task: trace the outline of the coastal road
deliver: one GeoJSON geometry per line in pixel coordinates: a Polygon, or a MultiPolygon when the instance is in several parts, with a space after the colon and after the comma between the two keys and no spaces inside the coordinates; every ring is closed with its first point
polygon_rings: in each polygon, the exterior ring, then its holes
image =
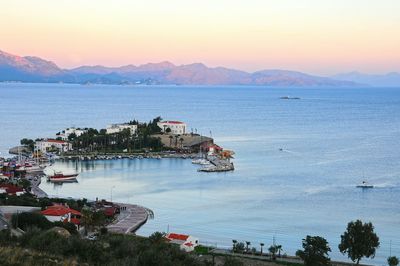
{"type": "Polygon", "coordinates": [[[31,184],[31,191],[36,197],[41,198],[48,197],[48,196],[43,190],[39,188],[39,186],[41,182],[41,177],[39,176],[31,176],[29,180],[30,180],[31,184]]]}

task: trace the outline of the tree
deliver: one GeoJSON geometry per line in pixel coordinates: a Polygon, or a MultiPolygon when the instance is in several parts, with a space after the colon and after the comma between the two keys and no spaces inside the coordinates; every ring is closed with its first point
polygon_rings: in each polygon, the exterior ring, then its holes
{"type": "Polygon", "coordinates": [[[397,266],[399,264],[399,260],[398,258],[394,256],[389,256],[391,257],[388,257],[387,261],[389,266],[397,266]]]}
{"type": "Polygon", "coordinates": [[[374,258],[376,250],[380,245],[379,241],[379,237],[374,233],[374,227],[371,222],[363,224],[361,220],[356,220],[358,221],[348,223],[347,229],[341,237],[341,242],[338,247],[341,253],[343,254],[347,253],[349,258],[358,265],[360,261],[363,257],[368,257],[374,258]]]}
{"type": "Polygon", "coordinates": [[[232,246],[233,244],[232,248],[232,252],[234,253],[236,248],[237,240],[232,240],[232,246]]]}
{"type": "Polygon", "coordinates": [[[268,249],[268,250],[271,254],[272,259],[274,259],[277,257],[275,256],[277,251],[277,246],[275,245],[271,245],[268,249]]]}
{"type": "Polygon", "coordinates": [[[71,141],[73,141],[76,137],[77,139],[77,135],[75,133],[71,133],[70,135],[69,133],[68,140],[71,141]]]}
{"type": "Polygon", "coordinates": [[[249,252],[249,247],[251,244],[251,242],[249,241],[244,242],[246,243],[246,252],[249,252]]]}
{"type": "Polygon", "coordinates": [[[276,250],[278,253],[278,257],[281,257],[282,245],[276,245],[276,250]]]}
{"type": "Polygon", "coordinates": [[[86,236],[88,232],[93,231],[93,230],[96,226],[100,226],[102,225],[100,221],[102,219],[104,219],[104,214],[102,215],[101,216],[100,211],[96,212],[87,207],[83,207],[81,211],[82,216],[81,219],[81,223],[84,227],[84,231],[86,236]]]}
{"type": "Polygon", "coordinates": [[[35,142],[31,139],[24,138],[20,140],[21,145],[23,145],[29,148],[31,152],[32,151],[34,150],[34,146],[35,142]]]}
{"type": "Polygon", "coordinates": [[[242,253],[245,249],[245,244],[242,242],[237,242],[235,245],[234,252],[237,252],[242,253]]]}
{"type": "Polygon", "coordinates": [[[303,261],[306,266],[315,266],[330,265],[330,259],[328,256],[328,254],[331,250],[326,239],[318,236],[311,236],[307,235],[305,239],[304,238],[302,242],[303,250],[298,250],[295,255],[299,256],[303,261]]]}

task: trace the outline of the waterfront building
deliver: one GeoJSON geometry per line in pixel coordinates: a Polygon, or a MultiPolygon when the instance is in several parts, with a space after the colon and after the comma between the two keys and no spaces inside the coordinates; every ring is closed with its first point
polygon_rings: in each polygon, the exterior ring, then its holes
{"type": "Polygon", "coordinates": [[[129,129],[132,135],[136,134],[137,129],[137,125],[125,124],[112,124],[107,126],[106,131],[107,134],[111,134],[118,133],[126,129],[129,129]]]}
{"type": "Polygon", "coordinates": [[[157,123],[158,127],[160,127],[163,133],[170,133],[175,135],[182,134],[186,134],[186,130],[187,126],[184,122],[176,121],[162,121],[157,123]]]}
{"type": "Polygon", "coordinates": [[[170,233],[168,234],[167,234],[165,238],[166,238],[168,242],[179,245],[181,250],[188,252],[194,251],[195,247],[199,245],[199,239],[189,235],[179,234],[174,233],[170,233]]]}
{"type": "Polygon", "coordinates": [[[77,138],[78,137],[87,132],[89,130],[77,128],[73,127],[63,130],[59,135],[56,136],[59,137],[63,140],[68,140],[68,139],[71,134],[75,134],[77,138]]]}
{"type": "Polygon", "coordinates": [[[65,206],[61,205],[54,205],[48,207],[40,213],[45,216],[49,221],[54,222],[58,221],[65,222],[70,222],[78,226],[80,225],[81,214],[80,212],[65,206]]]}
{"type": "Polygon", "coordinates": [[[39,151],[43,153],[50,152],[48,151],[53,151],[66,152],[72,150],[72,144],[68,142],[63,140],[48,139],[44,139],[35,142],[35,151],[39,151]]]}

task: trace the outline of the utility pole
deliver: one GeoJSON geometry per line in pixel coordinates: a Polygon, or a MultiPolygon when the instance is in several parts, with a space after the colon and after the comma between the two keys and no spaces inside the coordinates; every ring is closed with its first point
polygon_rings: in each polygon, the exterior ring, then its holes
{"type": "Polygon", "coordinates": [[[113,190],[115,187],[116,186],[112,186],[111,189],[111,195],[110,199],[111,197],[111,203],[113,199],[112,198],[112,194],[113,190]]]}

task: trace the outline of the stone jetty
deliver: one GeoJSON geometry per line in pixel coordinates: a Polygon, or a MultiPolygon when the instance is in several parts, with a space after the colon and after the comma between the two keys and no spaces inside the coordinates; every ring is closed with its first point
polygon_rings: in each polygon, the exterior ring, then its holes
{"type": "Polygon", "coordinates": [[[117,203],[121,208],[120,213],[112,224],[108,225],[107,227],[110,232],[126,234],[133,233],[137,230],[144,224],[145,224],[152,212],[144,207],[137,205],[122,203],[117,203]]]}

